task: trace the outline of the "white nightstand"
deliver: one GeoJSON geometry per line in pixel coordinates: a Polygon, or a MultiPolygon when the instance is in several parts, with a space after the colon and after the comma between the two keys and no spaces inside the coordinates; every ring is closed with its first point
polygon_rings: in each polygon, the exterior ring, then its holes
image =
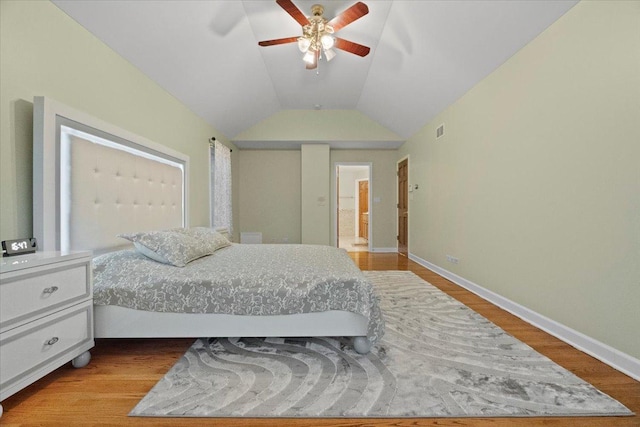
{"type": "MultiPolygon", "coordinates": [[[[91,252],[62,253],[58,252],[38,252],[33,254],[2,258],[0,265],[0,402],[71,360],[75,367],[82,367],[89,363],[90,357],[88,350],[94,346],[91,252]]],[[[0,404],[0,417],[3,408],[0,404]]]]}

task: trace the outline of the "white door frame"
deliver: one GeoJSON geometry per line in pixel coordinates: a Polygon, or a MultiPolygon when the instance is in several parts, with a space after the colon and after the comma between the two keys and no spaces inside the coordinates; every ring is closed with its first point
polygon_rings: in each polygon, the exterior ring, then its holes
{"type": "Polygon", "coordinates": [[[338,168],[342,166],[367,166],[369,174],[369,202],[368,247],[368,251],[371,252],[372,248],[373,235],[372,231],[373,227],[373,188],[373,162],[334,162],[332,169],[331,184],[331,245],[336,247],[338,242],[338,219],[337,215],[338,201],[338,191],[337,184],[338,168]]]}

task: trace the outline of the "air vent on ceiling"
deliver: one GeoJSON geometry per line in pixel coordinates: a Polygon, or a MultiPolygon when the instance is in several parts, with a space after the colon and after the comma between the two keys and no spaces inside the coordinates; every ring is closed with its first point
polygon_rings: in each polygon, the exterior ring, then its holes
{"type": "Polygon", "coordinates": [[[437,127],[436,132],[436,139],[438,139],[444,136],[444,124],[441,124],[441,125],[437,127]]]}

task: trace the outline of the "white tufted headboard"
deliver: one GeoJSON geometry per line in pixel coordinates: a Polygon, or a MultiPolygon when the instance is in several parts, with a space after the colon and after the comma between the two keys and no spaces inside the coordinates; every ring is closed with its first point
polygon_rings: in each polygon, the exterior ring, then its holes
{"type": "Polygon", "coordinates": [[[182,192],[183,184],[182,171],[178,166],[163,163],[135,155],[131,153],[74,136],[68,136],[62,146],[63,150],[68,148],[69,157],[67,165],[61,164],[61,174],[67,174],[67,185],[61,187],[61,201],[68,203],[69,209],[68,215],[61,216],[61,248],[76,249],[92,248],[98,251],[127,244],[124,240],[116,237],[119,233],[178,227],[183,226],[182,215],[182,192]]]}
{"type": "Polygon", "coordinates": [[[91,250],[96,254],[127,246],[128,242],[115,236],[121,233],[186,226],[188,157],[46,98],[34,98],[34,232],[41,250],[91,250]]]}

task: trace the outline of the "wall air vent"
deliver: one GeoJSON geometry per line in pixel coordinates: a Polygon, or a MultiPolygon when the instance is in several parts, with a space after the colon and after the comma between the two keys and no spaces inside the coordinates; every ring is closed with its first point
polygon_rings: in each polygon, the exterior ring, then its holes
{"type": "Polygon", "coordinates": [[[436,139],[438,139],[444,136],[444,124],[441,124],[441,125],[437,127],[436,132],[436,139]]]}

